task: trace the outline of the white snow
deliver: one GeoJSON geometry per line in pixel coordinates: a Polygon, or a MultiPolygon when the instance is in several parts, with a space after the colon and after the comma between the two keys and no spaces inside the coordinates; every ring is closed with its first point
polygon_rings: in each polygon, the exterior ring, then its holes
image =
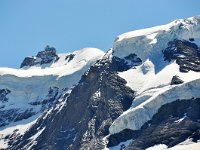
{"type": "Polygon", "coordinates": [[[146,149],[147,150],[199,150],[200,146],[200,142],[195,143],[190,140],[192,139],[189,139],[173,147],[169,148],[167,148],[167,146],[163,144],[156,145],[146,149]]]}
{"type": "Polygon", "coordinates": [[[187,116],[187,114],[183,114],[185,115],[181,118],[173,122],[178,123],[179,123],[183,121],[187,116]]]}
{"type": "Polygon", "coordinates": [[[191,143],[193,144],[183,145],[178,145],[174,147],[166,149],[169,150],[199,150],[200,148],[200,143],[191,143]]]}
{"type": "Polygon", "coordinates": [[[148,60],[140,66],[135,69],[133,68],[129,70],[123,72],[119,72],[118,75],[123,78],[127,81],[127,86],[131,87],[133,90],[138,92],[142,89],[149,79],[150,79],[154,76],[155,76],[154,64],[150,61],[148,60]]]}
{"type": "Polygon", "coordinates": [[[152,147],[145,149],[148,150],[166,150],[167,148],[167,146],[163,144],[158,144],[160,145],[156,145],[152,147]]]}
{"type": "Polygon", "coordinates": [[[98,99],[101,95],[100,89],[98,89],[92,96],[93,100],[94,100],[98,99]]]}
{"type": "MultiPolygon", "coordinates": [[[[169,85],[170,85],[172,77],[176,75],[180,77],[184,82],[189,82],[200,78],[200,73],[192,71],[191,71],[188,73],[183,73],[179,71],[179,65],[174,62],[168,64],[158,72],[157,73],[155,72],[157,63],[154,65],[148,58],[143,64],[135,68],[132,68],[128,70],[123,72],[119,72],[118,75],[123,78],[127,81],[127,86],[131,87],[131,89],[137,92],[137,96],[138,95],[145,91],[152,89],[163,87],[169,85]]],[[[166,62],[161,61],[160,64],[166,62]]]]}

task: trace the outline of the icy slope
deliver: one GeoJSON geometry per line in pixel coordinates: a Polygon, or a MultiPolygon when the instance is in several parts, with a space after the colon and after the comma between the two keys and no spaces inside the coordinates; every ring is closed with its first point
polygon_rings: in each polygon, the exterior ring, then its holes
{"type": "MultiPolygon", "coordinates": [[[[113,48],[113,56],[123,58],[131,54],[136,54],[144,62],[140,65],[132,68],[123,72],[118,72],[118,75],[123,78],[127,81],[127,86],[131,87],[136,93],[136,97],[133,102],[131,108],[125,112],[118,118],[114,121],[109,130],[111,134],[117,133],[127,128],[134,130],[139,130],[142,125],[146,122],[151,119],[153,115],[157,112],[160,107],[165,104],[179,99],[189,99],[197,97],[200,97],[199,91],[200,89],[200,73],[191,70],[186,73],[181,71],[180,70],[180,64],[177,64],[178,59],[170,62],[164,60],[164,56],[163,51],[169,46],[169,42],[171,42],[177,39],[184,41],[191,41],[188,43],[194,43],[199,46],[200,32],[200,16],[190,18],[177,20],[169,24],[155,27],[147,29],[130,32],[124,34],[119,36],[115,42],[113,48]],[[185,83],[177,85],[172,85],[172,77],[178,76],[185,83]]],[[[180,57],[193,60],[193,57],[197,58],[196,64],[199,65],[199,54],[200,50],[199,48],[195,51],[193,51],[193,44],[180,48],[187,49],[187,55],[180,55],[180,57]],[[193,53],[189,55],[188,52],[193,53]]],[[[171,47],[171,49],[175,51],[177,47],[171,47]]],[[[184,63],[181,65],[184,66],[184,63]]]]}

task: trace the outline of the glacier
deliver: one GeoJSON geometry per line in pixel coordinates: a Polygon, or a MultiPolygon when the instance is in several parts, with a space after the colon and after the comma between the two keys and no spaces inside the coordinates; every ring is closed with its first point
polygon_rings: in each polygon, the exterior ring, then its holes
{"type": "Polygon", "coordinates": [[[176,39],[187,40],[187,41],[191,38],[193,38],[195,44],[199,46],[200,32],[200,16],[197,16],[186,19],[182,19],[176,20],[166,25],[159,26],[147,29],[132,31],[118,36],[113,45],[113,56],[123,58],[128,55],[132,53],[136,54],[144,62],[140,65],[123,72],[118,72],[118,75],[126,80],[128,85],[132,90],[136,91],[136,97],[133,101],[132,106],[129,110],[126,111],[119,117],[114,121],[109,129],[110,134],[114,134],[119,132],[125,129],[139,130],[143,124],[151,119],[153,115],[157,113],[158,109],[163,105],[179,99],[188,99],[200,97],[199,91],[200,89],[200,73],[192,71],[191,70],[187,73],[180,72],[178,64],[174,61],[170,62],[164,61],[163,54],[163,50],[167,47],[169,42],[176,39]],[[184,84],[178,85],[170,85],[171,80],[174,75],[178,75],[184,82],[184,84]]]}

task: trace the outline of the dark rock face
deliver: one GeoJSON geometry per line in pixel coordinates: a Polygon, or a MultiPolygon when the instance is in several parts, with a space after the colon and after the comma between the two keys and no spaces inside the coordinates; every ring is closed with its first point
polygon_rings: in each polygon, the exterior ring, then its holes
{"type": "Polygon", "coordinates": [[[175,77],[174,75],[171,81],[171,85],[175,85],[184,83],[185,82],[181,80],[179,76],[175,75],[175,77]]]}
{"type": "Polygon", "coordinates": [[[70,54],[66,56],[65,61],[66,59],[69,63],[75,56],[75,54],[70,54]]]}
{"type": "Polygon", "coordinates": [[[20,67],[21,68],[23,68],[25,66],[32,66],[36,65],[36,61],[35,63],[36,59],[33,57],[26,57],[23,61],[20,67]]]}
{"type": "Polygon", "coordinates": [[[3,102],[3,103],[8,101],[7,95],[11,92],[10,90],[6,89],[0,89],[0,101],[3,102]]]}
{"type": "Polygon", "coordinates": [[[125,71],[135,66],[137,66],[141,64],[142,62],[142,61],[139,57],[138,58],[136,54],[131,54],[127,56],[122,59],[114,56],[112,59],[112,65],[110,66],[110,70],[113,71],[118,71],[120,72],[125,71]]]}
{"type": "Polygon", "coordinates": [[[41,135],[37,138],[36,143],[31,149],[47,149],[51,150],[60,149],[58,150],[67,149],[80,149],[84,150],[89,149],[94,149],[99,150],[104,148],[106,144],[102,138],[109,134],[108,130],[113,121],[124,111],[130,107],[135,96],[133,91],[129,88],[125,86],[126,81],[118,76],[115,72],[113,68],[112,63],[105,60],[101,60],[95,65],[91,67],[89,71],[83,76],[78,85],[74,87],[69,97],[65,98],[66,103],[60,111],[55,110],[44,120],[42,116],[38,121],[21,139],[14,143],[8,148],[15,149],[25,149],[24,146],[29,144],[29,138],[40,130],[45,128],[41,135]]]}
{"type": "Polygon", "coordinates": [[[108,142],[107,147],[112,147],[117,145],[121,143],[122,142],[126,142],[128,140],[137,138],[139,135],[140,131],[135,131],[128,129],[126,129],[124,130],[119,133],[111,135],[108,137],[108,142]]]}
{"type": "Polygon", "coordinates": [[[189,41],[193,42],[194,40],[195,42],[194,38],[189,38],[189,41]]]}
{"type": "Polygon", "coordinates": [[[30,117],[34,115],[36,113],[31,110],[33,109],[28,109],[24,111],[21,111],[17,109],[13,109],[5,110],[2,108],[0,108],[0,127],[3,126],[7,125],[11,122],[14,122],[29,118],[30,117]]]}
{"type": "Polygon", "coordinates": [[[41,66],[43,64],[47,64],[53,61],[53,60],[56,61],[59,59],[56,53],[56,49],[53,47],[46,46],[45,50],[44,51],[38,52],[39,53],[35,56],[38,58],[41,58],[41,63],[40,61],[41,66]]]}
{"type": "Polygon", "coordinates": [[[20,67],[21,68],[25,67],[26,66],[30,67],[31,66],[37,65],[40,64],[38,65],[48,64],[54,62],[56,62],[59,58],[57,54],[56,53],[56,49],[53,47],[46,46],[45,50],[40,52],[37,52],[39,53],[35,56],[37,57],[26,57],[22,63],[20,67]],[[39,58],[39,62],[38,60],[39,58]]]}
{"type": "Polygon", "coordinates": [[[188,41],[174,40],[168,44],[168,48],[167,48],[163,51],[165,60],[171,61],[172,60],[176,60],[176,62],[180,67],[180,71],[183,72],[187,72],[191,70],[193,71],[200,72],[200,48],[195,44],[188,41]]]}
{"type": "Polygon", "coordinates": [[[168,146],[168,147],[172,147],[176,145],[181,142],[185,141],[188,138],[192,138],[194,142],[195,142],[200,139],[199,133],[200,129],[200,100],[198,97],[197,99],[183,100],[178,100],[174,102],[167,104],[163,105],[159,110],[158,113],[153,116],[152,120],[143,125],[137,138],[134,138],[134,142],[133,142],[128,146],[127,150],[143,150],[149,147],[153,146],[157,144],[164,144],[168,146]]]}
{"type": "Polygon", "coordinates": [[[127,61],[125,62],[128,62],[130,66],[137,66],[141,64],[142,62],[142,61],[139,57],[138,58],[136,54],[131,54],[123,58],[127,61]]]}

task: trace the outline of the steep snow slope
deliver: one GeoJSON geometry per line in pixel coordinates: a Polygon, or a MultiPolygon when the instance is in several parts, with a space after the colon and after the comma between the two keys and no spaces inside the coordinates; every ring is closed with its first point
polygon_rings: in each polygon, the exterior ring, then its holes
{"type": "MultiPolygon", "coordinates": [[[[124,34],[119,36],[116,40],[113,47],[113,56],[123,58],[133,53],[137,55],[143,61],[142,65],[135,67],[123,72],[119,72],[118,75],[123,78],[127,81],[127,86],[131,87],[137,93],[131,108],[125,112],[119,117],[114,121],[109,130],[111,134],[117,133],[127,128],[134,130],[138,130],[143,124],[152,118],[152,117],[158,110],[162,105],[179,99],[188,99],[198,97],[200,97],[199,91],[200,89],[200,73],[191,70],[186,73],[180,71],[180,67],[175,59],[170,62],[164,60],[163,51],[169,46],[169,42],[173,41],[177,39],[185,41],[190,41],[190,43],[194,43],[199,46],[200,32],[200,16],[192,17],[192,18],[176,20],[166,25],[154,27],[152,28],[130,32],[124,34]],[[171,85],[172,79],[175,76],[179,76],[184,83],[180,85],[171,85]]],[[[199,54],[196,55],[199,60],[199,54]]],[[[186,57],[181,55],[180,55],[180,57],[186,57]]],[[[176,51],[176,47],[171,47],[174,48],[176,51]]],[[[190,57],[194,57],[191,54],[190,57]]]]}
{"type": "MultiPolygon", "coordinates": [[[[93,48],[84,48],[86,49],[79,50],[72,53],[58,54],[59,59],[56,62],[42,65],[37,65],[29,67],[24,67],[20,69],[4,68],[0,68],[0,127],[0,136],[1,134],[0,140],[1,144],[6,135],[13,133],[13,131],[17,129],[17,133],[22,134],[20,129],[30,127],[39,115],[43,113],[47,109],[54,105],[54,103],[58,103],[57,98],[58,100],[64,90],[66,94],[74,85],[78,83],[82,76],[97,60],[102,58],[104,54],[101,50],[93,48]],[[74,56],[70,58],[69,56],[74,56]]],[[[6,147],[6,141],[5,144],[0,146],[0,148],[6,147]]]]}

